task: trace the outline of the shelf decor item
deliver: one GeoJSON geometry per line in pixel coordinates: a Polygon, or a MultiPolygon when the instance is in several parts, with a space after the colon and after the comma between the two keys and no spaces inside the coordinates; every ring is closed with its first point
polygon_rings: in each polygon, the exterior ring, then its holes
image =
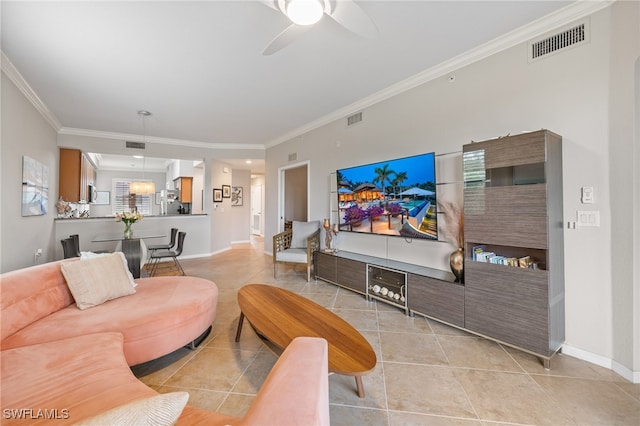
{"type": "Polygon", "coordinates": [[[116,217],[116,222],[122,222],[125,224],[124,235],[124,239],[132,239],[133,235],[132,225],[143,218],[142,214],[141,214],[136,211],[132,212],[117,213],[116,217]]]}
{"type": "Polygon", "coordinates": [[[455,282],[460,283],[464,282],[464,213],[461,208],[449,201],[444,201],[439,204],[444,217],[443,232],[445,237],[450,243],[454,244],[457,248],[450,256],[450,267],[452,272],[456,278],[455,282]]]}
{"type": "Polygon", "coordinates": [[[331,233],[331,227],[330,220],[326,218],[325,218],[323,222],[323,228],[325,231],[325,252],[332,252],[331,245],[332,236],[331,233]]]}

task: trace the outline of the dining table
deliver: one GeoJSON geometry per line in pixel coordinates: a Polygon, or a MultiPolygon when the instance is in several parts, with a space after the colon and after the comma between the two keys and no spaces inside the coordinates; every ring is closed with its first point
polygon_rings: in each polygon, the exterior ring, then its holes
{"type": "Polygon", "coordinates": [[[127,261],[128,267],[134,278],[140,278],[141,268],[145,260],[146,246],[143,239],[161,238],[166,237],[166,233],[160,231],[146,230],[134,231],[132,238],[125,238],[123,233],[106,233],[97,235],[91,240],[94,242],[104,242],[121,241],[121,249],[127,261]]]}

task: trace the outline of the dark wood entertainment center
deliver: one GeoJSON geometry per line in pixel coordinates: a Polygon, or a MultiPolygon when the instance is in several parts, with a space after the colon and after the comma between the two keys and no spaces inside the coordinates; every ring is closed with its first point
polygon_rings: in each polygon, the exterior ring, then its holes
{"type": "Polygon", "coordinates": [[[394,305],[411,315],[419,314],[536,355],[548,369],[551,358],[560,348],[564,340],[564,279],[562,189],[562,137],[546,130],[533,132],[463,145],[465,240],[465,284],[454,283],[454,274],[446,271],[345,251],[334,253],[318,251],[315,258],[315,274],[318,278],[380,301],[394,305]],[[484,255],[475,257],[474,252],[484,255]]]}

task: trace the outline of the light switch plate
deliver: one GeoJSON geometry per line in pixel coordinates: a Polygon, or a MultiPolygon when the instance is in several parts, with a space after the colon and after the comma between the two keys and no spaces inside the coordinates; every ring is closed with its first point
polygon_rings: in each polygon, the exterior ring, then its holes
{"type": "Polygon", "coordinates": [[[577,211],[577,227],[600,227],[600,218],[599,211],[577,211]]]}

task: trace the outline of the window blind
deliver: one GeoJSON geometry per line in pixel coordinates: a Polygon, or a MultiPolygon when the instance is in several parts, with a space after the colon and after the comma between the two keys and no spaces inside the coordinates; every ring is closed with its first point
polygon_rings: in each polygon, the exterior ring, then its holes
{"type": "Polygon", "coordinates": [[[138,212],[144,215],[150,215],[151,213],[152,194],[132,196],[129,191],[129,187],[132,180],[119,178],[120,179],[113,179],[112,187],[113,199],[113,214],[135,211],[136,207],[138,212]]]}

